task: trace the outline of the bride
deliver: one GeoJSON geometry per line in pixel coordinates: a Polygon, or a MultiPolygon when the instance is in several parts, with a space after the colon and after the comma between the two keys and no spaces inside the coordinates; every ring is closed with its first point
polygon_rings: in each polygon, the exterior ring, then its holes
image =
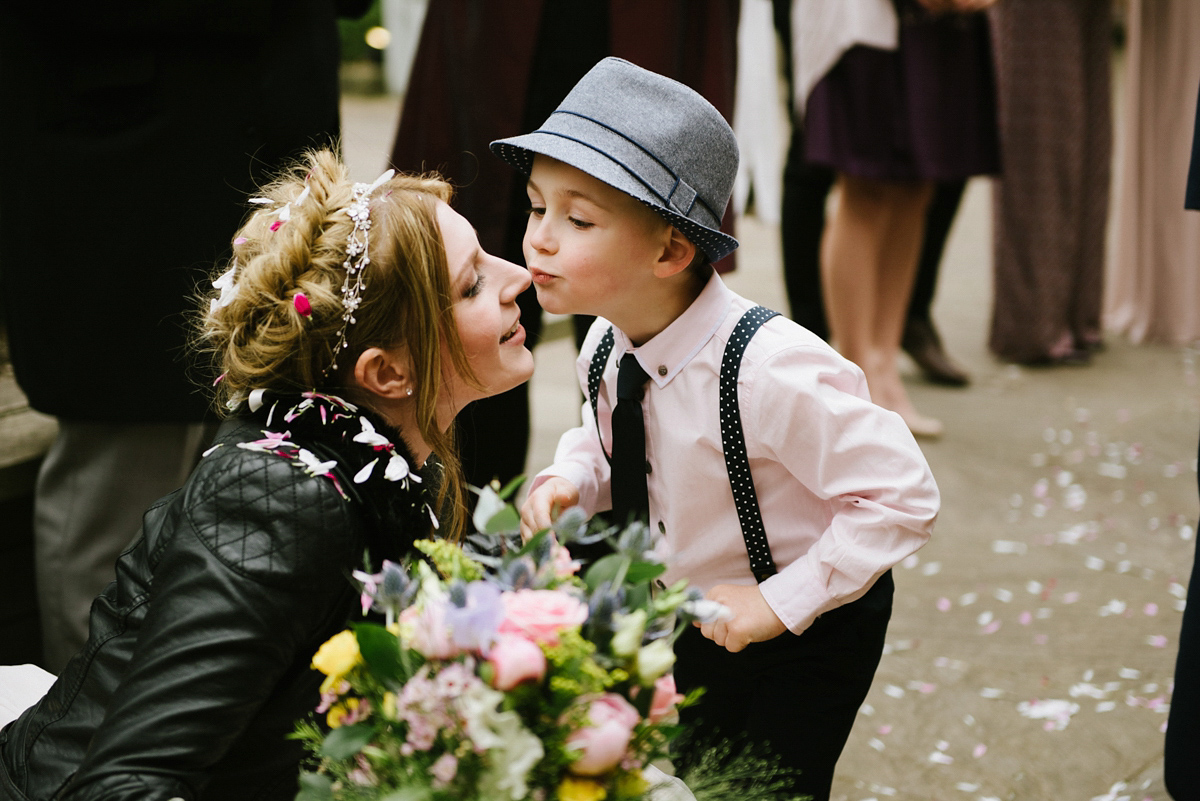
{"type": "Polygon", "coordinates": [[[92,605],[89,640],[56,680],[26,667],[0,669],[0,715],[6,706],[18,716],[0,732],[0,799],[294,799],[302,746],[284,736],[318,704],[321,675],[309,667],[313,652],[360,610],[350,571],[402,558],[414,541],[432,533],[457,537],[464,525],[464,487],[451,440],[451,422],[467,402],[512,388],[530,378],[533,368],[515,300],[530,280],[526,270],[481,251],[473,227],[449,207],[450,187],[436,178],[385,175],[372,184],[350,184],[345,168],[331,152],[314,152],[303,165],[266,187],[233,244],[234,260],[198,313],[198,345],[217,365],[216,403],[228,422],[187,483],[146,512],[140,539],[117,563],[117,578],[92,605]]]}

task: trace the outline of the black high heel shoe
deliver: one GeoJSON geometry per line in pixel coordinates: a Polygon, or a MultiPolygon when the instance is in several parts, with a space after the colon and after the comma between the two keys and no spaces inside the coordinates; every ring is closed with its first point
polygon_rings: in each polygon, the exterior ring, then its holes
{"type": "Polygon", "coordinates": [[[969,374],[951,360],[944,350],[938,333],[930,320],[916,319],[907,319],[901,343],[902,349],[910,356],[930,382],[947,386],[964,387],[970,383],[969,374]]]}

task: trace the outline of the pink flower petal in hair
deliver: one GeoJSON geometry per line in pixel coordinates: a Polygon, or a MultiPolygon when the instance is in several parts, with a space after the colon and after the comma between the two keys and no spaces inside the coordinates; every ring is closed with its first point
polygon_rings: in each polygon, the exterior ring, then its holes
{"type": "Polygon", "coordinates": [[[297,292],[293,297],[293,305],[298,313],[305,317],[311,317],[312,309],[310,302],[305,294],[301,292],[297,292]]]}

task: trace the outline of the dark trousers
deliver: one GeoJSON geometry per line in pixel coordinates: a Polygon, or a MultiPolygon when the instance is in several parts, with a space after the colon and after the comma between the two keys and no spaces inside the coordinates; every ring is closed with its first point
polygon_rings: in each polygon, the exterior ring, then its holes
{"type": "Polygon", "coordinates": [[[792,788],[793,793],[811,795],[814,801],[828,800],[835,766],[871,684],[881,655],[891,611],[894,585],[890,570],[860,599],[823,615],[802,635],[786,633],[770,641],[752,644],[740,653],[731,653],[702,636],[699,629],[689,628],[676,643],[675,679],[680,692],[686,693],[697,686],[707,688],[701,702],[681,711],[681,722],[690,730],[675,760],[679,770],[684,773],[702,749],[725,739],[738,743],[766,744],[784,767],[799,771],[792,788]]]}
{"type": "Polygon", "coordinates": [[[1175,674],[1175,682],[1165,742],[1164,761],[1164,782],[1169,793],[1175,801],[1200,801],[1200,760],[1196,759],[1200,751],[1200,549],[1198,549],[1189,583],[1187,601],[1183,616],[1175,674]]]}

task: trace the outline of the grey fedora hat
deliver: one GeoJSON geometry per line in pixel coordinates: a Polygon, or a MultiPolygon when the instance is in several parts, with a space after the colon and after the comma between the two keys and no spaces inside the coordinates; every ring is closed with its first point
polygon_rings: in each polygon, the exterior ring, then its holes
{"type": "Polygon", "coordinates": [[[638,199],[673,224],[714,262],[737,249],[738,240],[718,230],[730,197],[738,164],[738,149],[734,133],[720,112],[694,90],[680,83],[612,56],[597,63],[575,86],[538,131],[492,142],[490,147],[496,155],[526,175],[530,174],[535,154],[546,155],[574,167],[638,199]]]}

